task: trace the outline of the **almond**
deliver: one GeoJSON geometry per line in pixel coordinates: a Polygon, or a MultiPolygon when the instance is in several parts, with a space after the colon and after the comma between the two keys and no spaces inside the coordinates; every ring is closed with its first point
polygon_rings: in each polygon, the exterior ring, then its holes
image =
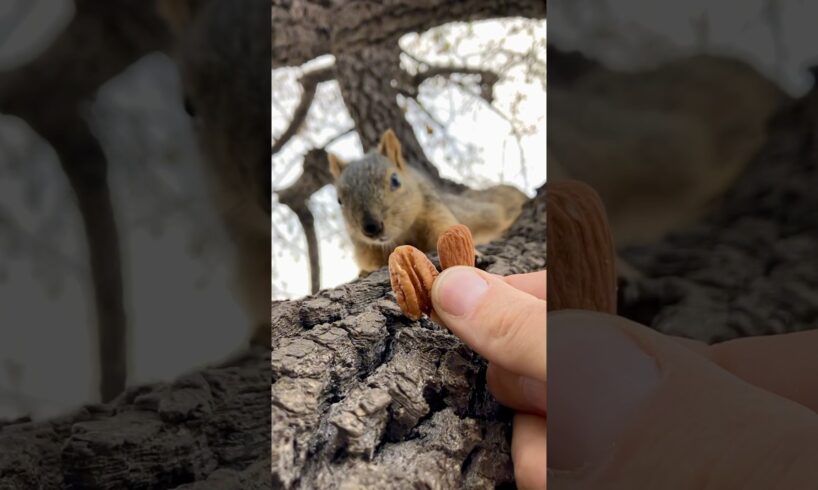
{"type": "Polygon", "coordinates": [[[589,185],[576,181],[562,181],[547,185],[547,260],[548,278],[547,301],[549,310],[572,309],[581,309],[612,313],[616,313],[616,275],[613,242],[604,207],[598,194],[589,185]]]}
{"type": "Polygon", "coordinates": [[[444,270],[450,267],[460,265],[474,267],[475,263],[475,251],[473,238],[470,230],[466,225],[458,224],[450,227],[438,238],[437,247],[441,268],[444,270]]]}
{"type": "Polygon", "coordinates": [[[396,297],[399,306],[406,316],[413,320],[419,320],[423,314],[429,314],[432,309],[431,293],[432,285],[439,273],[433,264],[423,252],[409,245],[404,245],[396,248],[389,256],[388,263],[391,285],[396,297]]]}

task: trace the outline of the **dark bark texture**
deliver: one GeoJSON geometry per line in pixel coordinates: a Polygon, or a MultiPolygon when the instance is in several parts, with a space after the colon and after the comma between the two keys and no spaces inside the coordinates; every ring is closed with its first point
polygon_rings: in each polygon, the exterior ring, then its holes
{"type": "Polygon", "coordinates": [[[219,367],[213,367],[182,377],[173,383],[139,387],[127,391],[110,404],[89,406],[70,415],[45,422],[25,422],[0,425],[0,489],[40,488],[45,489],[153,489],[172,488],[204,490],[231,488],[253,489],[270,488],[269,467],[270,428],[269,409],[269,350],[255,347],[239,359],[219,367]]]}
{"type": "Polygon", "coordinates": [[[674,234],[656,244],[622,250],[623,256],[645,276],[620,287],[619,312],[624,315],[668,333],[714,342],[740,337],[771,334],[818,328],[818,256],[814,245],[818,242],[818,146],[818,89],[813,91],[779,114],[771,123],[771,133],[767,143],[711,214],[694,227],[674,234]]]}
{"type": "Polygon", "coordinates": [[[392,0],[380,2],[361,0],[351,0],[332,2],[321,0],[272,0],[272,68],[299,65],[324,54],[354,51],[362,47],[395,44],[400,36],[409,32],[421,32],[445,23],[455,21],[469,21],[500,17],[519,16],[533,18],[546,18],[546,0],[436,0],[420,2],[405,0],[392,0]]]}

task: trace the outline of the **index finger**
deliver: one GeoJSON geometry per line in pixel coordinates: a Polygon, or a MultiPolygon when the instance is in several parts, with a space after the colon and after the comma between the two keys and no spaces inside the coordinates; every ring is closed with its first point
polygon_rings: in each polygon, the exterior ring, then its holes
{"type": "Polygon", "coordinates": [[[547,270],[543,270],[531,273],[517,274],[510,275],[503,278],[508,284],[515,288],[523,291],[539,299],[546,300],[547,270]]]}

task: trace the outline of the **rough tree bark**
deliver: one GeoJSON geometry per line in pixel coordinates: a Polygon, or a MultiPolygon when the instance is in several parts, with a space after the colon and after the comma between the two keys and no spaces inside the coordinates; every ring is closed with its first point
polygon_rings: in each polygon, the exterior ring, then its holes
{"type": "Polygon", "coordinates": [[[103,401],[110,401],[124,389],[126,380],[126,325],[119,242],[107,180],[107,162],[98,142],[89,129],[82,113],[82,104],[89,102],[98,87],[144,55],[168,46],[169,36],[165,26],[150,7],[140,0],[113,2],[94,0],[77,0],[74,18],[46,51],[35,60],[13,71],[0,75],[0,112],[20,117],[53,146],[75,195],[83,221],[91,273],[98,337],[98,352],[100,363],[100,392],[103,401]]]}
{"type": "MultiPolygon", "coordinates": [[[[485,363],[446,330],[427,319],[414,323],[403,316],[394,299],[385,268],[363,279],[303,300],[273,303],[272,399],[273,487],[294,488],[414,488],[492,488],[512,481],[508,442],[510,414],[495,403],[485,388],[485,363]]],[[[478,267],[502,275],[540,270],[546,266],[544,187],[502,239],[480,247],[478,267]]]]}
{"type": "MultiPolygon", "coordinates": [[[[59,488],[63,483],[88,488],[124,487],[143,488],[270,488],[269,461],[256,459],[269,448],[269,368],[273,363],[273,474],[277,487],[309,488],[334,478],[376,486],[387,478],[394,487],[406,488],[409,481],[441,476],[439,487],[462,488],[462,480],[479,488],[510,480],[506,413],[490,400],[482,383],[482,363],[441,328],[427,321],[409,323],[400,313],[390,295],[385,271],[303,300],[279,302],[272,305],[277,347],[270,357],[258,350],[229,367],[205,369],[173,384],[135,388],[112,405],[87,407],[77,413],[47,422],[10,424],[0,428],[0,488],[59,488]]],[[[624,313],[669,322],[697,303],[699,317],[724,311],[725,304],[701,299],[712,291],[709,281],[724,274],[723,259],[738,279],[728,286],[739,302],[752,297],[776,307],[777,314],[815,321],[815,298],[801,293],[808,291],[804,271],[816,270],[813,250],[800,244],[814,243],[818,219],[813,212],[818,202],[812,186],[818,177],[818,92],[813,91],[778,120],[769,142],[714,215],[700,227],[678,233],[667,242],[640,249],[637,259],[648,276],[642,286],[626,285],[622,302],[624,313]],[[742,267],[752,271],[769,270],[758,283],[743,281],[742,267]]],[[[483,247],[480,266],[502,274],[542,268],[545,263],[544,244],[529,238],[546,235],[543,197],[534,200],[506,239],[483,247]]],[[[680,333],[706,338],[696,321],[680,333]]],[[[782,323],[782,331],[807,324],[782,323]]]]}
{"type": "Polygon", "coordinates": [[[408,0],[392,0],[381,2],[372,2],[364,0],[349,0],[334,2],[318,0],[272,0],[272,68],[300,65],[323,54],[333,54],[373,45],[393,45],[401,35],[410,32],[422,32],[435,26],[454,21],[471,21],[491,18],[516,16],[534,18],[546,18],[546,0],[508,0],[500,2],[493,0],[434,0],[419,2],[408,0]]]}
{"type": "Polygon", "coordinates": [[[174,383],[131,388],[110,404],[87,406],[72,414],[45,422],[25,422],[0,425],[0,489],[42,488],[47,489],[164,489],[213,490],[227,488],[270,488],[269,464],[270,430],[269,407],[269,350],[253,347],[244,357],[223,365],[205,369],[180,378],[174,383]]]}

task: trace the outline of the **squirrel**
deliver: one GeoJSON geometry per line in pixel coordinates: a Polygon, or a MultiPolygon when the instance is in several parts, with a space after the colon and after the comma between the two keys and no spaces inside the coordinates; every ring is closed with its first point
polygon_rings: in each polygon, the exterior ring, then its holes
{"type": "Polygon", "coordinates": [[[549,180],[574,179],[586,182],[599,193],[607,209],[617,247],[654,242],[674,230],[692,223],[703,216],[714,202],[725,193],[767,139],[767,122],[788,101],[785,93],[748,63],[720,56],[702,54],[686,56],[638,71],[620,71],[611,69],[578,53],[565,53],[549,46],[549,60],[558,76],[549,86],[549,135],[548,150],[549,180]]]}
{"type": "Polygon", "coordinates": [[[328,154],[329,169],[334,181],[346,226],[354,247],[354,257],[363,275],[386,265],[391,252],[399,245],[412,245],[425,252],[434,251],[439,236],[452,225],[463,224],[471,230],[476,244],[486,243],[498,237],[516,220],[528,198],[523,192],[510,185],[498,185],[482,190],[467,190],[457,195],[440,190],[428,176],[408,165],[402,156],[401,145],[393,129],[388,129],[383,133],[378,147],[360,159],[347,163],[332,153],[328,154]]]}
{"type": "Polygon", "coordinates": [[[156,7],[173,34],[175,42],[174,58],[179,69],[184,96],[184,109],[191,118],[204,159],[205,172],[213,201],[235,250],[235,271],[236,289],[252,323],[251,344],[269,346],[271,339],[270,314],[271,297],[270,268],[271,239],[270,216],[272,196],[270,166],[269,106],[263,104],[270,94],[269,43],[261,42],[269,36],[269,3],[264,0],[157,0],[156,7]]]}

